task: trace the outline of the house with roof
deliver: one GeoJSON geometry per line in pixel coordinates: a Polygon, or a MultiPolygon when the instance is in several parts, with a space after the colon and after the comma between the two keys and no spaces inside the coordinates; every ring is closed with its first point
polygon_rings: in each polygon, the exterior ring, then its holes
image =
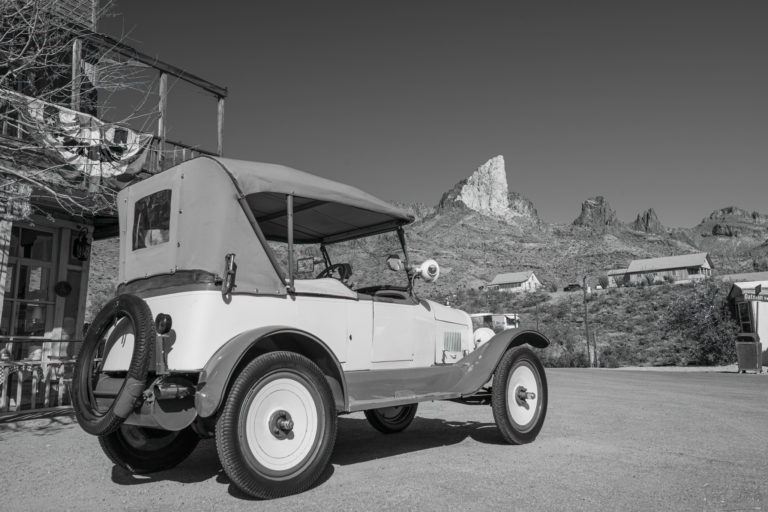
{"type": "Polygon", "coordinates": [[[542,287],[542,284],[535,275],[534,271],[526,271],[498,274],[494,278],[485,288],[489,290],[495,290],[507,292],[530,291],[534,291],[542,287]]]}
{"type": "Polygon", "coordinates": [[[613,269],[606,271],[606,275],[608,279],[608,286],[609,288],[621,286],[627,283],[625,281],[627,273],[626,267],[621,269],[613,269]]]}
{"type": "Polygon", "coordinates": [[[627,269],[626,274],[629,278],[629,282],[633,284],[668,281],[676,283],[686,283],[711,277],[714,266],[707,252],[691,254],[679,255],[654,258],[633,260],[627,269]]]}

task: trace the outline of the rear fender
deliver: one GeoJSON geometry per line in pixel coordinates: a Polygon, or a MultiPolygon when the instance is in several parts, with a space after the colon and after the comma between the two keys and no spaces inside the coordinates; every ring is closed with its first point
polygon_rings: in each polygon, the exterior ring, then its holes
{"type": "Polygon", "coordinates": [[[491,379],[502,357],[509,349],[526,344],[538,348],[545,348],[551,344],[548,338],[541,333],[533,330],[519,331],[515,329],[510,329],[499,333],[474,351],[455,363],[457,367],[462,367],[463,375],[452,390],[463,396],[472,395],[491,379]]]}
{"type": "Polygon", "coordinates": [[[347,390],[343,372],[340,363],[328,346],[312,334],[289,327],[275,326],[267,326],[244,332],[234,337],[217,350],[207,363],[201,373],[195,398],[195,406],[198,416],[205,418],[214,415],[220,407],[234,379],[241,369],[256,357],[268,352],[283,350],[299,353],[307,357],[320,367],[326,378],[333,394],[337,411],[345,411],[347,404],[347,390]]]}

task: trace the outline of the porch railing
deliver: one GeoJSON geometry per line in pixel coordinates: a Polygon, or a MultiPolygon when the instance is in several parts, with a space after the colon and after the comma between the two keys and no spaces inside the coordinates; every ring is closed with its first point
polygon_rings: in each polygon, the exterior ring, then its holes
{"type": "MultiPolygon", "coordinates": [[[[71,405],[70,391],[75,360],[74,356],[58,356],[46,355],[38,359],[4,360],[0,362],[0,417],[5,413],[16,413],[23,411],[46,409],[71,405]]],[[[79,345],[80,341],[68,343],[79,345]]]]}

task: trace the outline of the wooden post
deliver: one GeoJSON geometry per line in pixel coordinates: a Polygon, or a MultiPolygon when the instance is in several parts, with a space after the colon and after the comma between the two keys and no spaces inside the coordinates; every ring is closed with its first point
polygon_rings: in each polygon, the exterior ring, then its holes
{"type": "Polygon", "coordinates": [[[92,0],[91,5],[91,29],[93,32],[97,32],[98,26],[99,0],[92,0]]]}
{"type": "Polygon", "coordinates": [[[294,252],[293,241],[294,236],[293,227],[293,218],[294,212],[293,201],[294,197],[292,193],[286,196],[287,204],[287,232],[288,254],[288,286],[291,293],[294,291],[294,252]]]}
{"type": "Polygon", "coordinates": [[[588,315],[587,292],[587,276],[586,273],[583,277],[583,287],[584,309],[584,316],[585,330],[587,349],[587,356],[590,366],[592,366],[592,362],[590,356],[590,341],[589,330],[588,315]]]}
{"type": "Polygon", "coordinates": [[[71,93],[71,108],[76,111],[80,111],[81,70],[82,42],[80,38],[74,38],[72,45],[72,70],[71,93]]]}
{"type": "MultiPolygon", "coordinates": [[[[7,277],[11,236],[12,226],[12,221],[4,219],[0,221],[0,314],[2,314],[4,301],[5,286],[7,277]]],[[[8,199],[8,208],[10,208],[10,199],[8,199]]]]}
{"type": "Polygon", "coordinates": [[[223,156],[223,124],[225,100],[224,97],[219,96],[218,99],[217,127],[218,141],[217,153],[219,156],[223,156]]]}
{"type": "Polygon", "coordinates": [[[159,144],[158,147],[158,171],[164,170],[166,131],[166,123],[165,121],[167,105],[167,74],[163,72],[160,74],[159,91],[159,108],[158,131],[159,144]]]}

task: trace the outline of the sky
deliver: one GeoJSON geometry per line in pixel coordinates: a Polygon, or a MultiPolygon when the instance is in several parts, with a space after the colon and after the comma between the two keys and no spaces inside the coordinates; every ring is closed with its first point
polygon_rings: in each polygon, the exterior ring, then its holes
{"type": "MultiPolygon", "coordinates": [[[[732,205],[768,213],[768,1],[751,1],[477,1],[292,1],[114,0],[113,15],[102,20],[98,29],[123,40],[144,52],[227,88],[223,153],[228,157],[284,164],[353,185],[385,199],[436,205],[442,194],[494,155],[504,154],[509,188],[531,199],[544,221],[570,223],[577,217],[584,199],[603,194],[623,221],[632,221],[639,212],[652,207],[666,226],[693,226],[715,209],[732,205]]],[[[216,103],[212,97],[191,93],[181,84],[171,83],[168,138],[215,149],[216,103]]]]}

